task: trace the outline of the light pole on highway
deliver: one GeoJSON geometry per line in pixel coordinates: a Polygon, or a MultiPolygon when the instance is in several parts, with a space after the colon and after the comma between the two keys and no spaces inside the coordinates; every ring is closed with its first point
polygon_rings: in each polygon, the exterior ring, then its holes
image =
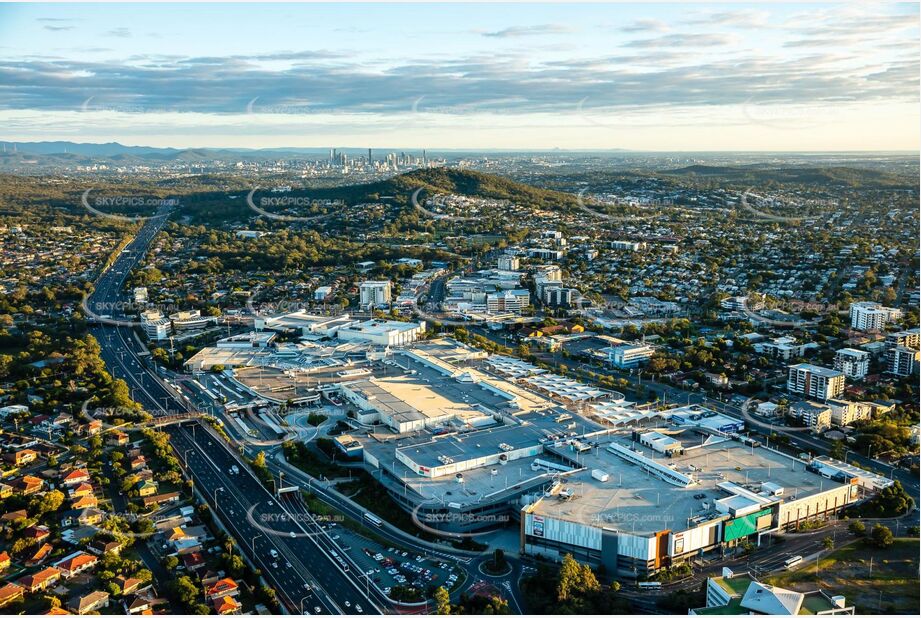
{"type": "Polygon", "coordinates": [[[252,540],[252,550],[255,555],[255,542],[257,538],[264,536],[263,534],[258,534],[254,536],[252,540]]]}
{"type": "Polygon", "coordinates": [[[224,487],[216,487],[214,491],[214,500],[215,510],[217,510],[218,502],[217,500],[217,496],[218,492],[222,492],[224,491],[224,487]]]}
{"type": "Polygon", "coordinates": [[[301,615],[305,615],[308,613],[304,611],[304,607],[303,605],[304,601],[310,598],[310,595],[309,595],[302,597],[299,604],[300,606],[300,611],[301,615]]]}

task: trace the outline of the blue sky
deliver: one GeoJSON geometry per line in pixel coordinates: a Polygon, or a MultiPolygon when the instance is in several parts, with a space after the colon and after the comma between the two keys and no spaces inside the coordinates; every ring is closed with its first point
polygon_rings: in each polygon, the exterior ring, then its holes
{"type": "Polygon", "coordinates": [[[918,10],[917,4],[684,4],[489,5],[407,4],[0,5],[0,140],[110,141],[163,146],[291,146],[692,150],[917,150],[919,121],[918,10]]]}

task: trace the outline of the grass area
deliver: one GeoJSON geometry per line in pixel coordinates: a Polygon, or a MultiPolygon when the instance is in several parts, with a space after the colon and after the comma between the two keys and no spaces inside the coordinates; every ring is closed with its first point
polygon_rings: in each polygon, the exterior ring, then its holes
{"type": "Polygon", "coordinates": [[[915,538],[898,538],[889,549],[872,548],[860,540],[819,559],[818,572],[816,562],[812,561],[801,569],[772,576],[766,579],[767,583],[803,592],[819,588],[832,595],[841,594],[845,596],[849,605],[854,604],[857,614],[919,614],[919,608],[919,540],[915,538]],[[869,569],[872,557],[872,575],[869,569]]]}
{"type": "Polygon", "coordinates": [[[300,442],[289,441],[283,444],[284,456],[288,462],[314,477],[319,478],[333,478],[348,475],[349,469],[331,462],[317,454],[300,442]]]}

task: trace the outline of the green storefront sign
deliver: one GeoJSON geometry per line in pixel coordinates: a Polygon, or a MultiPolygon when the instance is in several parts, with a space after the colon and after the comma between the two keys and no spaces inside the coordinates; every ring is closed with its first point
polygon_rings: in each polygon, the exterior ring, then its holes
{"type": "Polygon", "coordinates": [[[771,509],[767,508],[757,512],[728,521],[724,525],[723,532],[723,540],[726,542],[745,537],[756,532],[758,528],[757,523],[759,518],[771,514],[771,509]]]}

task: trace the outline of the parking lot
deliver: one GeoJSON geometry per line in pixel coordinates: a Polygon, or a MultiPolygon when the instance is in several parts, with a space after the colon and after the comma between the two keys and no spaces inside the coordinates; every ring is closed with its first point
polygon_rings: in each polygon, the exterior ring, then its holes
{"type": "Polygon", "coordinates": [[[426,595],[429,588],[443,586],[450,591],[463,582],[464,577],[461,570],[456,564],[448,562],[437,556],[420,555],[403,549],[385,545],[331,522],[327,527],[327,532],[333,540],[352,560],[371,581],[389,597],[395,587],[414,588],[422,595],[426,595]]]}

